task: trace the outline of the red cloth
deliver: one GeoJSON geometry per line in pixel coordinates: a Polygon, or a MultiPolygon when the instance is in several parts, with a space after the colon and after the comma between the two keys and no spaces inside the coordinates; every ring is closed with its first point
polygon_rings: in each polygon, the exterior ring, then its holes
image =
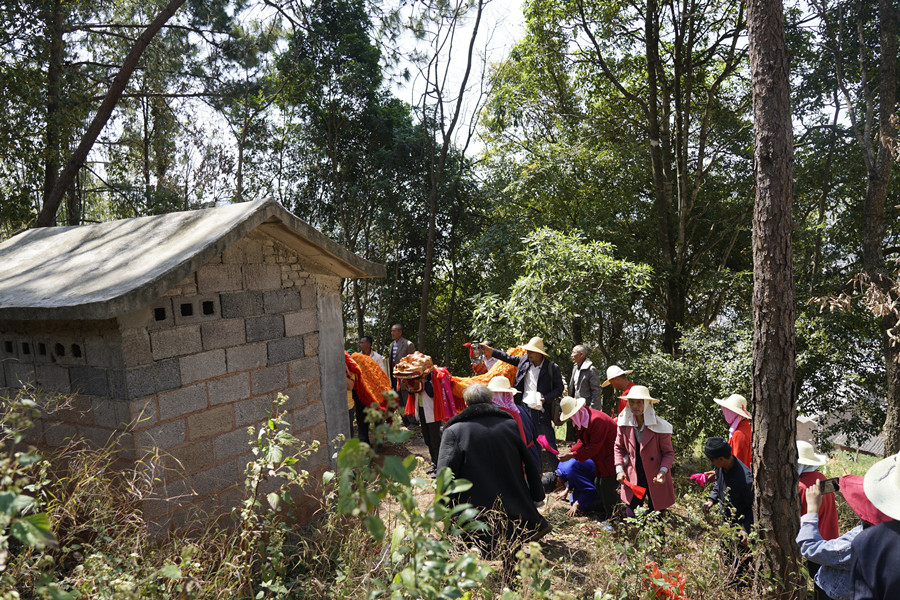
{"type": "Polygon", "coordinates": [[[521,436],[523,441],[526,445],[526,447],[530,448],[534,442],[529,442],[526,436],[520,414],[516,411],[511,410],[503,407],[497,407],[511,415],[516,422],[521,436]]]}
{"type": "Polygon", "coordinates": [[[615,476],[614,448],[617,431],[617,423],[610,416],[594,408],[588,408],[589,414],[589,419],[587,427],[582,429],[576,428],[576,433],[579,439],[572,447],[571,451],[580,463],[591,458],[595,464],[596,472],[603,477],[615,476]]]}
{"type": "Polygon", "coordinates": [[[627,400],[621,397],[627,395],[630,390],[635,384],[631,382],[623,389],[618,400],[618,407],[617,412],[612,417],[616,417],[624,410],[627,405],[627,400]]]}
{"type": "Polygon", "coordinates": [[[738,458],[744,464],[749,467],[752,455],[751,447],[752,431],[750,423],[748,419],[742,419],[738,427],[730,437],[728,442],[732,449],[732,454],[738,458]]]}
{"type": "Polygon", "coordinates": [[[356,375],[354,389],[359,400],[367,407],[373,405],[384,411],[382,392],[390,390],[389,381],[380,366],[370,357],[356,352],[353,357],[345,351],[345,366],[347,371],[356,375]],[[365,372],[356,361],[367,363],[365,372]]]}
{"type": "MultiPolygon", "coordinates": [[[[838,518],[834,494],[825,494],[821,496],[821,503],[819,511],[818,528],[823,540],[831,540],[839,537],[839,529],[838,518]]],[[[807,514],[806,489],[815,485],[818,485],[818,481],[827,479],[824,475],[817,471],[813,471],[804,473],[800,475],[799,487],[801,506],[801,515],[807,514]]]]}

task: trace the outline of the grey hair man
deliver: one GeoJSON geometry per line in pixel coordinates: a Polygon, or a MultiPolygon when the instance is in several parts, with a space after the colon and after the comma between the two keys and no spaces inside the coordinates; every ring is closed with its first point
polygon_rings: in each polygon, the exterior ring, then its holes
{"type": "MultiPolygon", "coordinates": [[[[570,357],[573,363],[573,369],[568,385],[568,394],[575,398],[584,398],[586,407],[602,410],[602,388],[598,370],[587,356],[587,347],[581,344],[573,347],[570,357]]],[[[567,424],[566,440],[570,442],[577,441],[577,436],[570,420],[567,424]]]]}

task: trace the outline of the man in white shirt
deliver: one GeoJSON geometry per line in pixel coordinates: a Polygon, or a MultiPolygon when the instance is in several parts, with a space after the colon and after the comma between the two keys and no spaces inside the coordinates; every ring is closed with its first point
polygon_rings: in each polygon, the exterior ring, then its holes
{"type": "Polygon", "coordinates": [[[363,336],[359,338],[358,345],[359,352],[372,358],[387,375],[388,373],[386,362],[383,356],[372,350],[372,338],[369,336],[363,336]]]}

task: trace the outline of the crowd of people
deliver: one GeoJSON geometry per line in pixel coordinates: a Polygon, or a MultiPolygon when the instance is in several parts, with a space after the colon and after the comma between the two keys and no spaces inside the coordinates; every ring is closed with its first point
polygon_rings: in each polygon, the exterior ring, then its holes
{"type": "MultiPolygon", "coordinates": [[[[619,511],[632,518],[642,509],[662,513],[674,505],[672,425],[655,412],[658,401],[646,386],[634,384],[628,377],[632,372],[611,364],[603,382],[584,345],[576,345],[571,352],[573,371],[565,383],[559,366],[551,360],[541,337],[531,338],[516,355],[496,349],[488,339],[476,346],[481,358],[475,371],[494,376],[481,383],[468,382],[459,411],[450,415],[435,387],[449,386],[445,379],[433,380],[431,372],[412,379],[395,376],[396,365],[416,349],[403,335],[402,325],[391,329],[392,342],[386,359],[373,351],[371,337],[360,338],[359,352],[374,359],[406,408],[404,426],[420,428],[429,453],[431,474],[445,467],[473,484],[455,500],[486,510],[495,509],[505,516],[506,525],[480,534],[479,542],[492,549],[500,539],[538,539],[552,529],[538,509],[546,494],[557,493],[569,503],[569,515],[589,514],[601,520],[611,519],[619,511]],[[603,410],[602,389],[609,385],[617,392],[608,413],[603,410]],[[566,425],[565,441],[572,445],[560,452],[555,428],[566,425]],[[498,361],[515,368],[496,375],[498,361]]],[[[864,478],[852,475],[829,481],[818,469],[828,461],[806,441],[797,441],[801,517],[797,541],[814,581],[817,599],[900,599],[900,470],[900,454],[875,464],[864,478]],[[838,488],[862,523],[841,536],[834,494],[838,488]]],[[[718,504],[726,517],[748,535],[753,527],[752,420],[745,397],[735,393],[724,399],[714,399],[729,427],[728,438],[711,437],[702,448],[713,469],[691,477],[710,488],[704,511],[718,504]]],[[[362,441],[369,441],[362,402],[354,390],[352,374],[348,367],[348,405],[362,441]]]]}

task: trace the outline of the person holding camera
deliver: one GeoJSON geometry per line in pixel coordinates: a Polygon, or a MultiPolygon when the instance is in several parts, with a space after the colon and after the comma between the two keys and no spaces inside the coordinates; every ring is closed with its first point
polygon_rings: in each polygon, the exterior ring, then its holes
{"type": "MultiPolygon", "coordinates": [[[[826,477],[817,469],[827,463],[827,456],[816,454],[813,445],[806,441],[797,440],[799,481],[799,491],[801,506],[801,516],[807,513],[807,506],[806,495],[809,488],[820,485],[819,481],[825,481],[826,477]]],[[[821,501],[818,513],[818,527],[821,537],[825,540],[836,539],[839,535],[838,514],[833,494],[826,494],[821,501]]],[[[810,576],[814,575],[814,571],[810,571],[810,576]]]]}

